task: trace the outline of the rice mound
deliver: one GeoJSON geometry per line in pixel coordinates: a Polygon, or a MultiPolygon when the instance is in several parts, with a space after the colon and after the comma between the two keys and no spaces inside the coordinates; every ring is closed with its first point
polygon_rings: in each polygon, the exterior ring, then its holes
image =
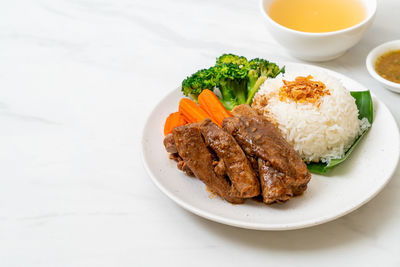
{"type": "Polygon", "coordinates": [[[358,136],[366,129],[370,126],[367,119],[358,120],[358,110],[354,99],[339,80],[324,73],[320,72],[318,73],[288,73],[283,77],[280,75],[273,79],[267,79],[255,96],[252,107],[265,116],[278,127],[284,137],[294,148],[306,162],[328,162],[332,159],[342,158],[358,136]],[[284,85],[282,80],[292,81],[299,76],[306,76],[308,75],[314,76],[312,80],[324,82],[331,95],[324,95],[319,100],[319,107],[315,104],[306,102],[300,103],[290,99],[282,102],[278,94],[280,88],[284,85]]]}

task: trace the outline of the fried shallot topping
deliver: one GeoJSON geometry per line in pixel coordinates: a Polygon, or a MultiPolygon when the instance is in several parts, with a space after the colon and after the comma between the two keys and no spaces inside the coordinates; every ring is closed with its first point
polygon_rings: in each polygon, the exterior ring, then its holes
{"type": "MultiPolygon", "coordinates": [[[[312,81],[313,77],[309,74],[306,78],[301,76],[295,78],[295,81],[289,81],[283,80],[284,86],[281,87],[279,93],[280,101],[285,102],[289,99],[291,99],[299,103],[303,103],[307,102],[312,103],[316,103],[322,96],[331,94],[324,83],[320,81],[312,81]]],[[[320,103],[318,103],[319,108],[320,103]]]]}

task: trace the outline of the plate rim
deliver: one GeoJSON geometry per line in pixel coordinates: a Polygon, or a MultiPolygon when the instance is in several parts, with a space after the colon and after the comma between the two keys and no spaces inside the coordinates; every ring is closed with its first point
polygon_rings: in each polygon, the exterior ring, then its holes
{"type": "MultiPolygon", "coordinates": [[[[162,185],[158,180],[147,162],[145,158],[145,133],[152,116],[160,102],[167,98],[177,90],[181,90],[179,86],[164,95],[161,99],[153,108],[146,118],[142,131],[141,142],[141,154],[142,162],[148,174],[155,185],[166,195],[177,204],[186,210],[206,219],[223,224],[241,228],[257,230],[280,231],[302,229],[326,223],[337,219],[348,214],[364,205],[378,195],[389,182],[392,178],[394,173],[399,165],[400,151],[400,146],[397,147],[397,156],[396,163],[383,183],[376,189],[372,192],[368,192],[368,197],[362,201],[342,209],[333,216],[329,216],[319,217],[318,220],[312,219],[298,223],[289,223],[282,225],[274,225],[262,223],[254,223],[238,221],[234,219],[229,219],[223,216],[217,215],[187,203],[176,196],[162,185]]],[[[366,89],[367,87],[355,80],[343,74],[326,68],[313,65],[294,62],[282,61],[282,64],[299,65],[319,69],[329,73],[333,73],[336,76],[342,76],[359,84],[366,89]]],[[[372,92],[369,90],[371,94],[373,101],[376,101],[379,107],[386,109],[396,128],[396,136],[400,143],[400,134],[399,127],[389,108],[372,92]]]]}

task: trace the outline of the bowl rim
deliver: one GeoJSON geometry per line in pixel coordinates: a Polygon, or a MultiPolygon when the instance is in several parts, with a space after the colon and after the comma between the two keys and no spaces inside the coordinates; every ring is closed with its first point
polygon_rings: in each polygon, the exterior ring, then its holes
{"type": "Polygon", "coordinates": [[[372,12],[363,20],[359,23],[347,28],[341,30],[326,32],[305,32],[292,29],[284,26],[278,23],[271,18],[268,14],[264,7],[264,2],[268,0],[260,0],[259,3],[259,7],[262,14],[269,22],[277,27],[295,34],[303,36],[316,37],[325,36],[329,36],[348,32],[361,27],[368,23],[375,16],[377,8],[377,0],[370,0],[372,4],[372,12]]]}
{"type": "Polygon", "coordinates": [[[365,64],[369,73],[373,78],[389,87],[394,88],[397,90],[400,90],[400,83],[396,83],[388,80],[380,76],[376,71],[374,65],[377,58],[382,55],[390,51],[396,50],[397,49],[389,48],[394,45],[398,45],[398,50],[400,50],[400,40],[395,40],[387,42],[386,42],[372,49],[367,55],[365,64]]]}

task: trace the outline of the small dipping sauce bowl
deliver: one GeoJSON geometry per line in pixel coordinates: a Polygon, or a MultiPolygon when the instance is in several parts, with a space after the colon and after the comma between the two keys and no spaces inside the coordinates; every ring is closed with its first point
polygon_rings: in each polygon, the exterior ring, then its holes
{"type": "Polygon", "coordinates": [[[342,55],[350,48],[357,44],[372,23],[375,16],[377,3],[377,0],[361,0],[366,10],[366,16],[363,21],[351,27],[336,31],[316,33],[312,32],[304,32],[291,29],[281,25],[273,20],[268,14],[268,10],[271,4],[275,0],[260,0],[260,10],[261,12],[267,27],[273,38],[287,50],[292,56],[308,61],[320,62],[334,59],[342,55]]]}
{"type": "Polygon", "coordinates": [[[366,65],[367,69],[371,76],[377,80],[379,82],[386,88],[394,92],[400,93],[400,83],[396,83],[388,80],[379,75],[376,70],[375,67],[376,62],[380,56],[392,51],[400,50],[400,40],[397,40],[388,42],[385,43],[380,45],[372,50],[371,50],[366,59],[366,65]]]}

